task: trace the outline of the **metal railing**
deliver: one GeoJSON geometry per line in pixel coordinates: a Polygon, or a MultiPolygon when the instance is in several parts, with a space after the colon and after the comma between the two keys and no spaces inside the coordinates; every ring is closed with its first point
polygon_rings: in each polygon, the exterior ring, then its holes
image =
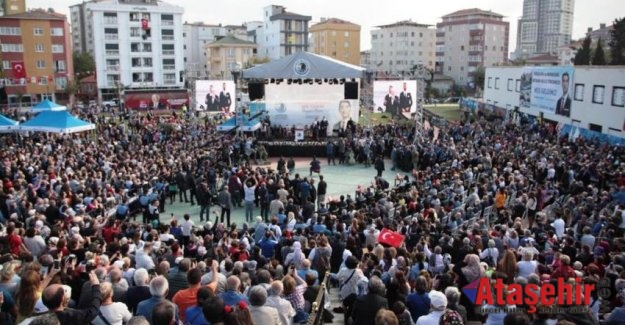
{"type": "Polygon", "coordinates": [[[326,290],[330,276],[330,272],[326,272],[323,282],[321,283],[319,292],[315,300],[312,304],[311,310],[309,314],[308,320],[306,324],[309,325],[324,325],[324,308],[326,300],[331,298],[326,295],[326,290]]]}

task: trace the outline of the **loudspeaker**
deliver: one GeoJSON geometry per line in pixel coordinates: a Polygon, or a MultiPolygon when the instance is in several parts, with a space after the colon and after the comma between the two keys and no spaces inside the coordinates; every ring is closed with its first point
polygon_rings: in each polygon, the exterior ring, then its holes
{"type": "Polygon", "coordinates": [[[358,83],[356,82],[345,82],[344,87],[344,99],[358,99],[358,83]]]}
{"type": "Polygon", "coordinates": [[[248,83],[249,97],[251,102],[252,101],[259,99],[263,99],[265,95],[265,84],[260,82],[254,82],[252,83],[248,83]]]}

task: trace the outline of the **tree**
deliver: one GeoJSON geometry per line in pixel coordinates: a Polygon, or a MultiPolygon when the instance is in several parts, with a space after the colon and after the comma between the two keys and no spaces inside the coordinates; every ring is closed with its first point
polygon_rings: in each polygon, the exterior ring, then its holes
{"type": "Polygon", "coordinates": [[[70,105],[74,106],[73,105],[75,100],[75,95],[79,92],[80,88],[80,86],[76,79],[73,79],[67,83],[64,90],[67,95],[68,93],[70,100],[70,105]]]}
{"type": "Polygon", "coordinates": [[[592,59],[592,65],[605,65],[607,64],[603,47],[602,40],[603,39],[599,38],[597,44],[595,51],[594,50],[594,55],[592,59]]]}
{"type": "Polygon", "coordinates": [[[591,45],[592,39],[591,41],[590,35],[587,35],[582,44],[582,48],[578,50],[576,55],[574,59],[574,65],[589,65],[591,60],[591,45]]]}
{"type": "Polygon", "coordinates": [[[471,73],[475,85],[478,89],[482,89],[484,88],[485,78],[485,68],[481,66],[471,73]]]}
{"type": "Polygon", "coordinates": [[[75,74],[79,75],[86,74],[90,74],[94,72],[96,68],[94,58],[90,54],[85,52],[83,53],[77,52],[73,52],[73,62],[74,66],[75,74]]]}
{"type": "Polygon", "coordinates": [[[615,19],[611,33],[611,40],[609,43],[611,56],[611,60],[610,64],[615,65],[625,65],[625,17],[619,19],[615,19]]]}

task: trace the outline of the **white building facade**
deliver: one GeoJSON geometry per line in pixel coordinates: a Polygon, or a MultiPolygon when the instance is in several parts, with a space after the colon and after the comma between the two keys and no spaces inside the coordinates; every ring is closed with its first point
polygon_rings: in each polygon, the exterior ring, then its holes
{"type": "Polygon", "coordinates": [[[557,49],[570,43],[572,34],[574,14],[575,0],[523,0],[523,16],[518,20],[517,41],[517,47],[515,53],[516,58],[526,58],[538,54],[555,54],[557,49]]]}
{"type": "Polygon", "coordinates": [[[184,48],[184,54],[185,70],[187,78],[208,79],[209,77],[209,68],[207,65],[208,58],[204,49],[205,46],[217,40],[217,37],[226,35],[226,28],[220,25],[212,25],[201,23],[185,23],[183,26],[184,48]]]}
{"type": "Polygon", "coordinates": [[[259,46],[258,55],[262,57],[267,57],[273,60],[299,52],[304,51],[308,51],[309,42],[308,27],[311,17],[293,13],[286,11],[285,7],[277,5],[271,5],[263,8],[263,21],[264,25],[260,29],[256,29],[256,41],[259,46]]]}
{"type": "Polygon", "coordinates": [[[132,89],[179,89],[184,87],[184,44],[182,15],[185,10],[181,7],[154,0],[106,0],[81,3],[82,9],[71,8],[73,22],[75,12],[84,12],[84,23],[78,30],[74,30],[74,40],[86,39],[86,48],[95,58],[99,95],[106,99],[118,97],[120,87],[132,89]]]}
{"type": "Polygon", "coordinates": [[[486,69],[484,92],[484,98],[485,104],[511,111],[517,110],[520,112],[560,123],[625,138],[625,66],[586,66],[582,67],[564,66],[552,67],[495,67],[486,69]],[[530,105],[523,105],[521,99],[525,88],[532,92],[539,92],[540,97],[532,95],[531,100],[539,105],[545,102],[546,95],[553,91],[552,101],[555,107],[556,99],[562,97],[561,84],[556,83],[566,71],[569,76],[569,87],[570,109],[567,114],[557,114],[557,107],[553,112],[537,109],[534,104],[530,105]],[[543,69],[543,77],[538,78],[534,75],[531,87],[523,87],[522,76],[530,69],[543,69]],[[542,82],[544,86],[536,85],[537,79],[553,78],[542,82]],[[555,87],[549,87],[548,84],[556,82],[555,87]],[[548,77],[549,73],[556,77],[548,77]]]}
{"type": "Polygon", "coordinates": [[[435,52],[436,30],[428,25],[418,23],[410,21],[401,21],[392,24],[380,26],[376,29],[371,31],[371,40],[370,61],[372,70],[396,76],[404,76],[408,75],[413,67],[419,63],[430,69],[434,69],[435,63],[435,52]]]}

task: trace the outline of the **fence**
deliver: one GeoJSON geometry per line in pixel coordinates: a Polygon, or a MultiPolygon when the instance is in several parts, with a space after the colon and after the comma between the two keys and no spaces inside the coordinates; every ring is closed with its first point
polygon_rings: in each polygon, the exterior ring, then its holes
{"type": "Polygon", "coordinates": [[[321,283],[319,292],[315,301],[313,302],[307,323],[307,325],[324,325],[324,309],[325,303],[330,297],[326,295],[327,291],[326,290],[330,276],[330,272],[327,272],[322,283],[321,283]]]}

